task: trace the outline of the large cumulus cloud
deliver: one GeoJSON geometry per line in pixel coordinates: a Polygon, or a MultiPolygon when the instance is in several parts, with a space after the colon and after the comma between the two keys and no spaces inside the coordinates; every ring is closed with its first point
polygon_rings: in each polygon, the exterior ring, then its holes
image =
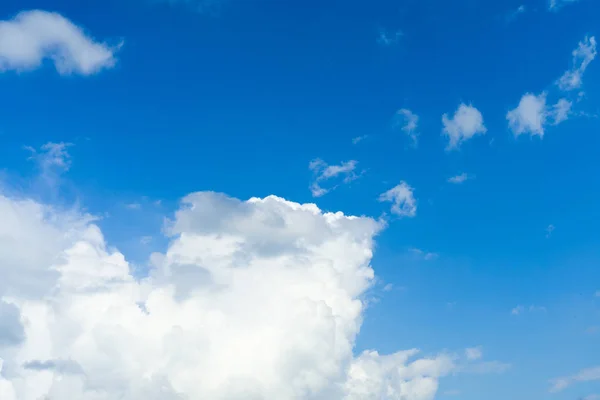
{"type": "Polygon", "coordinates": [[[172,238],[167,252],[152,254],[150,274],[141,280],[134,277],[124,255],[108,247],[102,233],[89,216],[75,212],[58,211],[32,201],[0,197],[0,211],[6,224],[0,224],[0,316],[4,316],[0,331],[0,399],[5,400],[104,400],[189,399],[256,400],[263,399],[356,400],[363,399],[432,400],[436,393],[439,378],[455,370],[455,358],[446,354],[416,360],[416,349],[383,356],[372,350],[355,357],[352,352],[364,311],[364,295],[375,279],[371,263],[375,237],[383,226],[370,218],[323,212],[314,205],[294,203],[275,197],[242,201],[214,193],[197,193],[187,196],[164,230],[172,238]]]}

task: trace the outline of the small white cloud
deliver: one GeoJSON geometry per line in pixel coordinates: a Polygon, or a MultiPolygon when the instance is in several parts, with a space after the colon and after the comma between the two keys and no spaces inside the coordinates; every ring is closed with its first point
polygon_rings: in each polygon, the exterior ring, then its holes
{"type": "Polygon", "coordinates": [[[380,202],[392,202],[391,212],[396,215],[402,217],[416,217],[417,203],[413,192],[413,188],[403,181],[401,183],[393,188],[382,194],[378,197],[380,202]]]}
{"type": "Polygon", "coordinates": [[[129,203],[125,205],[125,207],[131,210],[140,210],[141,208],[141,204],[139,203],[129,203]]]}
{"type": "Polygon", "coordinates": [[[450,119],[447,114],[442,115],[443,133],[448,137],[449,141],[447,146],[447,150],[450,150],[458,148],[462,142],[466,141],[478,134],[484,134],[488,131],[484,125],[482,113],[471,105],[461,104],[456,111],[453,117],[450,119]]]}
{"type": "Polygon", "coordinates": [[[518,305],[511,310],[511,314],[516,316],[521,314],[527,311],[531,313],[538,312],[546,312],[547,310],[545,307],[541,306],[531,305],[527,308],[522,305],[518,305]]]}
{"type": "Polygon", "coordinates": [[[597,54],[596,41],[595,37],[585,37],[583,41],[579,42],[578,47],[572,53],[573,57],[572,68],[565,72],[557,82],[557,84],[561,90],[566,91],[581,89],[583,76],[588,66],[595,58],[597,54]]]}
{"type": "Polygon", "coordinates": [[[363,141],[368,138],[368,135],[361,135],[363,136],[359,136],[352,139],[352,143],[355,145],[363,141]]]}
{"type": "Polygon", "coordinates": [[[515,136],[526,134],[543,137],[545,131],[545,127],[549,122],[553,125],[557,125],[567,120],[571,114],[572,102],[562,98],[550,108],[547,104],[547,93],[544,92],[538,95],[527,93],[522,96],[518,106],[514,109],[508,112],[506,117],[510,128],[515,136]]]}
{"type": "Polygon", "coordinates": [[[562,122],[566,121],[571,113],[572,106],[572,102],[564,98],[562,98],[554,105],[550,113],[553,119],[553,125],[557,125],[562,122]]]}
{"type": "Polygon", "coordinates": [[[552,234],[555,229],[555,226],[552,224],[550,224],[546,229],[546,238],[549,238],[552,234]]]}
{"type": "Polygon", "coordinates": [[[343,177],[343,183],[348,183],[356,179],[360,176],[356,174],[356,169],[358,162],[354,160],[347,161],[337,165],[329,165],[320,159],[314,159],[309,164],[309,168],[314,174],[314,180],[310,187],[312,195],[315,197],[320,197],[337,188],[339,184],[329,188],[322,187],[323,182],[339,177],[343,177]]]}
{"type": "Polygon", "coordinates": [[[459,184],[463,183],[468,180],[473,178],[474,177],[466,173],[461,173],[461,174],[448,178],[447,182],[454,184],[459,184]]]}
{"type": "Polygon", "coordinates": [[[599,290],[595,292],[595,297],[600,297],[600,290],[599,290]]]}
{"type": "Polygon", "coordinates": [[[508,14],[507,17],[507,21],[510,22],[514,20],[520,15],[525,13],[526,12],[526,8],[525,5],[521,5],[516,9],[515,9],[508,14]]]}
{"type": "Polygon", "coordinates": [[[394,120],[394,127],[401,129],[411,140],[416,147],[418,140],[418,135],[417,130],[419,119],[419,117],[410,110],[404,108],[397,111],[394,120]]]}
{"type": "Polygon", "coordinates": [[[430,261],[435,259],[439,257],[437,253],[429,252],[416,248],[410,248],[409,251],[414,254],[427,261],[430,261]]]}
{"type": "Polygon", "coordinates": [[[120,46],[112,47],[95,41],[86,35],[84,31],[60,14],[38,10],[20,12],[12,20],[0,21],[0,72],[10,70],[21,71],[34,69],[40,66],[44,60],[51,60],[59,73],[64,75],[73,74],[90,75],[107,68],[112,68],[116,63],[115,53],[120,46]]]}
{"type": "Polygon", "coordinates": [[[525,309],[522,305],[518,305],[511,310],[511,314],[514,315],[520,315],[525,309]]]}
{"type": "Polygon", "coordinates": [[[596,367],[584,369],[575,374],[575,375],[557,378],[552,380],[551,385],[550,392],[554,393],[562,391],[573,384],[583,382],[600,381],[600,366],[596,367]]]}
{"type": "Polygon", "coordinates": [[[153,239],[152,236],[144,236],[140,238],[140,243],[143,245],[147,245],[151,243],[153,239]]]}
{"type": "Polygon", "coordinates": [[[465,356],[466,356],[468,360],[478,360],[482,358],[483,357],[483,353],[481,345],[477,347],[471,348],[467,348],[465,351],[465,356]]]}
{"type": "Polygon", "coordinates": [[[401,38],[403,35],[402,31],[398,30],[393,32],[388,32],[385,30],[381,29],[378,34],[377,41],[380,45],[387,46],[393,45],[397,43],[401,38]]]}
{"type": "Polygon", "coordinates": [[[527,133],[543,137],[544,133],[544,126],[546,122],[547,115],[546,104],[546,92],[537,96],[528,92],[521,98],[518,107],[508,112],[506,117],[509,123],[510,128],[516,136],[527,133]]]}

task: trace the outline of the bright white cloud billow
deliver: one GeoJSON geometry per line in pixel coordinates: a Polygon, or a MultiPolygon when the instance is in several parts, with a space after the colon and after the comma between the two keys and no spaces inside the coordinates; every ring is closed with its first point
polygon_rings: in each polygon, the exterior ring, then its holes
{"type": "Polygon", "coordinates": [[[595,58],[597,54],[597,45],[595,37],[585,37],[583,41],[579,42],[578,46],[572,53],[573,58],[572,63],[572,67],[561,76],[557,83],[560,89],[564,91],[569,91],[579,89],[581,88],[584,74],[588,66],[595,58]]]}
{"type": "Polygon", "coordinates": [[[370,265],[376,235],[383,225],[368,217],[351,217],[338,213],[324,213],[312,204],[302,205],[274,197],[241,201],[219,194],[205,192],[188,195],[165,230],[173,238],[167,252],[153,254],[150,276],[136,281],[124,256],[107,245],[101,232],[90,217],[74,211],[60,211],[34,202],[0,196],[0,211],[4,218],[0,228],[0,399],[5,400],[61,400],[67,398],[86,400],[209,399],[234,400],[250,399],[367,400],[383,399],[432,400],[437,392],[439,379],[450,373],[464,371],[474,360],[447,353],[419,359],[415,349],[384,356],[370,350],[355,358],[352,352],[365,309],[363,297],[374,281],[374,272],[370,265]]]}
{"type": "Polygon", "coordinates": [[[483,135],[487,132],[487,128],[484,126],[483,117],[480,111],[471,105],[461,104],[451,119],[447,114],[442,115],[443,130],[443,134],[448,137],[448,141],[447,150],[452,150],[458,148],[463,142],[468,140],[479,134],[483,135]]]}
{"type": "Polygon", "coordinates": [[[110,68],[116,64],[115,52],[118,47],[111,47],[103,43],[97,42],[86,34],[83,30],[64,17],[57,13],[48,12],[39,10],[20,12],[11,20],[0,21],[0,72],[10,70],[20,71],[38,68],[46,60],[52,61],[59,74],[73,74],[90,75],[98,72],[103,69],[110,68]]]}

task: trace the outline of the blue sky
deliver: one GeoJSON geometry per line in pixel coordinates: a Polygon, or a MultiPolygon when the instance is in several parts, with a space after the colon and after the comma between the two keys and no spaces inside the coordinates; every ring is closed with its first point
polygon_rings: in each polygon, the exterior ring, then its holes
{"type": "Polygon", "coordinates": [[[60,73],[49,59],[34,68],[0,68],[4,96],[0,98],[0,165],[11,190],[62,207],[78,203],[94,215],[105,215],[98,223],[109,242],[142,268],[151,252],[165,250],[169,240],[161,234],[164,218],[173,214],[183,196],[196,191],[216,191],[244,200],[273,194],[298,203],[316,203],[321,209],[387,219],[387,227],[377,238],[372,266],[381,281],[371,291],[376,300],[366,312],[354,352],[375,348],[385,353],[416,346],[426,353],[480,346],[486,357],[511,366],[475,376],[456,374],[442,380],[436,398],[573,400],[600,393],[600,371],[586,383],[576,377],[580,371],[600,365],[600,238],[599,185],[600,71],[590,52],[598,35],[600,4],[592,0],[547,2],[543,0],[502,1],[378,0],[372,2],[221,0],[206,9],[191,1],[128,1],[4,0],[0,6],[0,20],[10,20],[20,11],[38,9],[57,12],[114,50],[115,64],[93,73],[60,73]],[[46,143],[69,143],[70,168],[49,184],[25,145],[39,150],[46,143]],[[552,378],[573,377],[565,389],[550,393],[552,378]],[[582,81],[557,83],[569,71],[582,81]],[[556,114],[562,98],[570,105],[563,117],[556,114]],[[404,181],[406,190],[380,197],[404,181]],[[572,53],[581,45],[589,51],[578,59],[572,53]],[[460,139],[450,147],[449,130],[460,139]],[[395,214],[387,197],[401,206],[395,214]],[[467,114],[455,115],[462,103],[467,114]],[[315,183],[326,193],[314,193],[315,183]],[[443,114],[450,126],[444,132],[443,114]],[[509,124],[511,110],[517,121],[509,124]]]}

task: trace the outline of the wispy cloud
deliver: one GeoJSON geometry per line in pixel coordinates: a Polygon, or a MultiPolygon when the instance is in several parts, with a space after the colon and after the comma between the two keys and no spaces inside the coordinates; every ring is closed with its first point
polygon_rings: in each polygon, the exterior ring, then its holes
{"type": "Polygon", "coordinates": [[[564,91],[570,91],[582,88],[583,76],[590,63],[594,60],[597,54],[597,45],[595,37],[585,37],[583,41],[579,42],[578,46],[572,53],[573,58],[572,63],[572,67],[561,76],[557,82],[559,88],[564,91]]]}
{"type": "Polygon", "coordinates": [[[401,39],[403,35],[402,31],[398,30],[391,32],[387,31],[381,28],[378,33],[377,39],[377,43],[383,46],[390,46],[396,44],[401,39]]]}
{"type": "Polygon", "coordinates": [[[549,238],[552,234],[555,229],[555,226],[552,224],[550,224],[546,229],[546,238],[549,238]]]}
{"type": "Polygon", "coordinates": [[[544,92],[538,95],[527,93],[523,95],[517,107],[507,113],[506,118],[508,120],[509,126],[515,136],[519,136],[523,134],[528,134],[535,136],[544,137],[546,124],[557,125],[567,120],[571,114],[572,102],[563,98],[559,99],[557,103],[552,106],[547,106],[547,93],[544,92]]]}
{"type": "Polygon", "coordinates": [[[546,312],[547,310],[545,307],[541,306],[531,305],[528,307],[526,307],[522,305],[518,305],[511,310],[511,314],[515,316],[520,315],[526,312],[534,313],[535,312],[546,312]]]}
{"type": "Polygon", "coordinates": [[[470,179],[474,179],[474,176],[466,173],[462,173],[451,177],[447,179],[447,182],[454,184],[460,184],[470,179]]]}
{"type": "Polygon", "coordinates": [[[550,392],[554,393],[562,391],[570,386],[574,384],[583,382],[600,381],[600,366],[584,369],[573,375],[569,376],[561,377],[551,380],[551,385],[550,392]]]}
{"type": "Polygon", "coordinates": [[[347,161],[337,165],[329,165],[320,159],[314,159],[309,164],[309,169],[314,173],[314,179],[310,187],[312,195],[315,197],[320,197],[337,188],[341,184],[338,184],[328,188],[323,187],[322,184],[335,178],[342,177],[342,183],[348,183],[361,177],[356,172],[358,162],[354,160],[347,161]]]}
{"type": "Polygon", "coordinates": [[[417,208],[417,202],[414,196],[414,189],[403,180],[400,184],[387,191],[379,196],[379,202],[388,202],[392,203],[391,212],[400,217],[407,217],[411,218],[416,216],[417,208]]]}
{"type": "Polygon", "coordinates": [[[405,108],[404,108],[397,111],[395,115],[393,123],[393,127],[399,129],[407,135],[411,140],[415,147],[418,143],[418,135],[417,130],[419,121],[419,117],[410,110],[405,108]]]}
{"type": "Polygon", "coordinates": [[[430,261],[438,258],[438,254],[433,252],[428,252],[418,248],[410,248],[409,251],[413,254],[427,261],[430,261]]]}
{"type": "Polygon", "coordinates": [[[363,141],[368,138],[368,135],[364,135],[356,137],[355,136],[352,140],[352,143],[355,145],[363,141]]]}

